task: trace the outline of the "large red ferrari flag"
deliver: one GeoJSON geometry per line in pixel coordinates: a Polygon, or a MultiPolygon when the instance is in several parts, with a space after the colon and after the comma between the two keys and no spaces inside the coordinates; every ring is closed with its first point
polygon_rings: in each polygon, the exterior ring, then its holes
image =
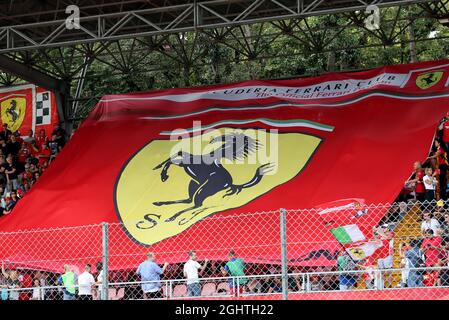
{"type": "MultiPolygon", "coordinates": [[[[391,66],[355,73],[336,73],[308,79],[273,81],[249,81],[227,85],[104,96],[50,168],[27,196],[19,202],[12,214],[0,220],[0,230],[9,231],[20,229],[45,228],[119,222],[119,226],[110,230],[119,241],[110,241],[110,250],[117,255],[110,259],[111,268],[133,267],[147,250],[157,252],[170,262],[183,261],[188,250],[195,249],[211,259],[225,259],[226,244],[238,242],[239,254],[249,262],[279,263],[279,208],[296,209],[314,208],[321,204],[346,199],[363,199],[362,207],[374,203],[388,203],[395,199],[409,175],[413,161],[426,158],[438,122],[449,108],[449,61],[438,61],[418,64],[391,66]],[[275,213],[254,215],[249,218],[241,214],[261,211],[275,213]],[[127,260],[118,257],[130,252],[136,253],[127,260]],[[262,242],[265,250],[255,250],[262,242]]],[[[341,247],[315,212],[297,211],[287,215],[289,263],[301,265],[332,265],[341,247]],[[328,253],[320,256],[315,252],[328,253]]],[[[71,244],[66,255],[95,256],[98,252],[94,245],[82,246],[83,242],[92,240],[86,233],[82,236],[64,234],[64,241],[71,244]]],[[[369,230],[380,221],[385,212],[368,209],[360,218],[362,230],[369,230]]],[[[26,255],[34,261],[49,260],[53,254],[42,240],[26,255]]],[[[0,246],[0,256],[5,257],[17,255],[13,247],[0,246]]]]}

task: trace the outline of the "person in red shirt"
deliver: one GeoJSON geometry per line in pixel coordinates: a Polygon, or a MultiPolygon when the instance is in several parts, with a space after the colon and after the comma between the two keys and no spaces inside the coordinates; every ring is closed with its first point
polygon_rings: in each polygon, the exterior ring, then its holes
{"type": "MultiPolygon", "coordinates": [[[[427,229],[425,232],[425,237],[422,243],[421,248],[424,253],[425,257],[425,261],[426,267],[437,267],[439,263],[441,257],[442,245],[442,238],[439,236],[434,236],[434,233],[432,229],[427,229]]],[[[439,270],[428,270],[424,276],[424,284],[427,286],[434,286],[438,278],[439,270]]]]}
{"type": "Polygon", "coordinates": [[[391,231],[388,225],[384,225],[378,227],[374,229],[375,238],[382,242],[382,247],[376,250],[373,255],[377,260],[377,265],[379,270],[384,270],[383,274],[383,279],[379,279],[380,282],[383,283],[383,287],[390,287],[392,284],[392,273],[385,270],[389,270],[393,268],[394,242],[394,232],[391,231]]]}
{"type": "Polygon", "coordinates": [[[18,156],[18,162],[23,163],[21,164],[26,163],[27,160],[30,154],[30,150],[28,144],[29,143],[23,143],[19,151],[18,156]]]}
{"type": "Polygon", "coordinates": [[[414,172],[414,179],[410,180],[410,182],[415,183],[415,189],[416,199],[421,202],[424,202],[425,198],[425,188],[423,180],[425,173],[422,167],[422,166],[421,162],[417,161],[416,161],[413,166],[414,172]]]}
{"type": "Polygon", "coordinates": [[[30,155],[34,157],[38,157],[39,153],[41,148],[40,147],[36,141],[34,141],[29,144],[30,154],[30,155]]]}
{"type": "MultiPolygon", "coordinates": [[[[21,278],[21,287],[24,288],[32,288],[33,286],[33,280],[31,276],[27,273],[25,273],[21,278]]],[[[19,300],[30,300],[30,292],[28,291],[21,291],[19,296],[19,300]]]]}
{"type": "Polygon", "coordinates": [[[40,147],[41,146],[45,143],[48,143],[48,138],[44,129],[41,129],[39,132],[39,133],[35,138],[36,141],[38,146],[40,147]]]}
{"type": "Polygon", "coordinates": [[[436,139],[435,142],[436,151],[434,155],[429,157],[429,159],[437,159],[437,162],[439,170],[439,177],[440,195],[440,199],[445,200],[447,199],[446,189],[447,187],[447,171],[448,167],[447,150],[445,145],[440,140],[436,139]]]}
{"type": "Polygon", "coordinates": [[[25,167],[25,171],[22,174],[22,182],[25,186],[25,184],[29,184],[33,179],[33,174],[30,169],[30,164],[25,164],[24,169],[25,167]]]}
{"type": "Polygon", "coordinates": [[[439,129],[441,130],[441,134],[442,142],[446,145],[446,149],[449,150],[449,111],[444,118],[442,122],[440,125],[439,129]]]}
{"type": "Polygon", "coordinates": [[[39,162],[39,166],[44,167],[44,164],[48,163],[49,160],[51,155],[51,151],[46,143],[45,142],[42,146],[40,151],[38,155],[39,162]]]}

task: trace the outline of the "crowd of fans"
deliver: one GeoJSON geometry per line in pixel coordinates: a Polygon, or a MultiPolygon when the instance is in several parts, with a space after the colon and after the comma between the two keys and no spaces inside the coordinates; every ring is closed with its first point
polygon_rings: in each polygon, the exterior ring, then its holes
{"type": "Polygon", "coordinates": [[[51,137],[47,136],[46,131],[42,128],[36,135],[31,129],[24,138],[18,131],[13,133],[8,129],[8,125],[4,124],[3,129],[0,133],[0,217],[11,213],[13,209],[18,202],[30,189],[47,169],[49,165],[65,145],[67,136],[65,131],[61,126],[57,126],[53,131],[51,137]]]}
{"type": "Polygon", "coordinates": [[[407,210],[407,202],[411,200],[418,200],[422,217],[421,228],[421,237],[407,237],[406,241],[402,241],[398,247],[400,260],[401,280],[399,286],[404,287],[443,286],[449,286],[449,216],[446,203],[448,186],[447,181],[449,141],[449,113],[442,120],[438,126],[433,145],[425,162],[417,161],[413,164],[413,173],[409,180],[405,182],[405,186],[397,200],[398,206],[394,206],[395,210],[384,217],[383,222],[394,222],[374,229],[373,240],[379,239],[384,242],[382,247],[376,251],[373,255],[362,261],[354,261],[344,250],[338,260],[338,270],[342,271],[339,277],[339,289],[344,290],[350,290],[362,285],[369,289],[374,288],[385,288],[392,287],[394,270],[393,259],[395,254],[394,233],[395,222],[403,218],[407,210]],[[363,274],[348,272],[355,270],[364,270],[363,274]]]}

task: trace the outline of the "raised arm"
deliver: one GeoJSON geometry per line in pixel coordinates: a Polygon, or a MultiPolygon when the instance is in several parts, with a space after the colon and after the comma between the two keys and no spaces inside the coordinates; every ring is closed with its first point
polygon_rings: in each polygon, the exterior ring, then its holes
{"type": "Polygon", "coordinates": [[[169,264],[166,262],[165,262],[161,270],[161,274],[163,274],[167,268],[169,264]]]}
{"type": "Polygon", "coordinates": [[[9,276],[8,275],[5,270],[4,265],[4,261],[2,261],[2,269],[1,267],[2,273],[5,278],[9,276]]]}
{"type": "Polygon", "coordinates": [[[204,272],[209,261],[210,260],[206,259],[205,258],[203,266],[201,268],[201,273],[203,273],[204,272]]]}

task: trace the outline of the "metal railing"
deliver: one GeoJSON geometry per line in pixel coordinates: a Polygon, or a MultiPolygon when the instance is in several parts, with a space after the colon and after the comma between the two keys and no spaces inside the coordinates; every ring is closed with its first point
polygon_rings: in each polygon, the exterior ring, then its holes
{"type": "MultiPolygon", "coordinates": [[[[43,291],[59,292],[62,288],[56,281],[67,264],[75,274],[81,274],[86,264],[91,264],[97,282],[95,291],[96,297],[103,299],[117,299],[117,289],[121,289],[119,299],[140,299],[143,293],[141,287],[145,282],[135,272],[150,251],[156,253],[156,263],[162,264],[167,261],[168,265],[159,282],[165,287],[162,299],[188,298],[187,293],[180,295],[177,290],[185,290],[186,281],[183,271],[183,264],[189,259],[188,250],[196,250],[199,263],[203,266],[199,280],[200,284],[212,283],[227,291],[228,295],[211,294],[211,297],[245,298],[266,295],[275,295],[287,300],[296,292],[308,293],[344,291],[339,288],[339,277],[343,274],[356,274],[357,282],[353,289],[357,291],[373,291],[396,289],[401,282],[401,272],[414,269],[400,267],[410,241],[416,239],[428,242],[422,232],[427,225],[423,221],[423,212],[439,223],[435,233],[444,240],[437,251],[442,257],[434,258],[422,247],[425,258],[434,260],[426,270],[433,270],[431,266],[440,265],[449,253],[449,235],[449,219],[446,208],[435,201],[423,203],[414,202],[364,206],[370,213],[364,216],[359,225],[366,237],[366,241],[376,240],[380,233],[394,232],[389,245],[393,263],[388,269],[379,268],[377,256],[369,264],[365,258],[355,262],[361,269],[340,272],[337,259],[348,249],[343,244],[339,243],[323,223],[318,209],[273,211],[224,216],[218,215],[204,219],[201,223],[220,232],[215,234],[196,233],[193,227],[157,243],[146,245],[131,241],[124,225],[119,223],[105,223],[97,225],[12,232],[0,232],[0,259],[4,264],[4,273],[8,276],[0,275],[0,285],[6,286],[11,273],[15,271],[21,280],[19,289],[10,288],[5,291],[24,293],[34,289],[31,282],[36,279],[46,284],[43,291]],[[244,265],[244,277],[251,286],[251,292],[247,290],[248,286],[240,277],[234,277],[225,270],[230,260],[229,253],[231,249],[244,265]],[[229,288],[222,284],[232,279],[237,281],[234,295],[229,294],[229,288]],[[373,284],[364,282],[363,277],[370,277],[375,280],[373,284]],[[102,278],[98,275],[102,269],[102,278]]],[[[438,277],[446,276],[446,268],[441,268],[434,283],[443,288],[438,277]]],[[[213,288],[213,284],[206,286],[206,293],[213,288]]]]}
{"type": "MultiPolygon", "coordinates": [[[[400,297],[402,291],[411,288],[401,286],[387,287],[382,284],[372,287],[360,287],[356,284],[352,287],[341,287],[342,277],[352,277],[360,279],[367,274],[367,270],[349,270],[345,271],[310,272],[306,273],[287,273],[288,284],[284,289],[282,279],[284,274],[256,275],[241,277],[221,277],[201,278],[197,280],[201,289],[201,295],[191,297],[188,293],[188,284],[185,279],[176,279],[152,281],[142,281],[109,283],[106,288],[109,294],[115,292],[109,299],[113,300],[137,300],[148,299],[163,300],[180,299],[237,298],[246,298],[275,295],[283,296],[285,289],[290,293],[302,294],[319,293],[376,291],[395,290],[400,297]],[[143,295],[143,287],[148,284],[155,284],[161,292],[161,298],[148,298],[143,295]],[[315,285],[324,279],[332,279],[333,286],[326,288],[315,285]],[[234,291],[230,292],[231,284],[235,284],[234,291]],[[241,284],[241,279],[245,279],[245,284],[241,284]],[[265,289],[259,288],[265,285],[265,289]],[[269,290],[277,286],[275,290],[269,290]]],[[[2,293],[7,292],[10,297],[14,292],[18,298],[21,293],[31,293],[38,289],[42,292],[40,300],[63,300],[64,285],[57,286],[45,286],[11,289],[1,288],[2,293]]],[[[414,272],[424,278],[426,274],[446,272],[449,274],[449,267],[408,268],[385,270],[373,270],[377,279],[384,279],[388,273],[414,272]]],[[[94,300],[100,300],[100,292],[105,286],[96,284],[92,286],[91,294],[94,300]]],[[[449,290],[449,282],[432,286],[432,288],[444,288],[449,290]]],[[[79,285],[73,285],[77,292],[73,298],[79,297],[79,285]]],[[[422,284],[413,288],[431,288],[422,284]]]]}

